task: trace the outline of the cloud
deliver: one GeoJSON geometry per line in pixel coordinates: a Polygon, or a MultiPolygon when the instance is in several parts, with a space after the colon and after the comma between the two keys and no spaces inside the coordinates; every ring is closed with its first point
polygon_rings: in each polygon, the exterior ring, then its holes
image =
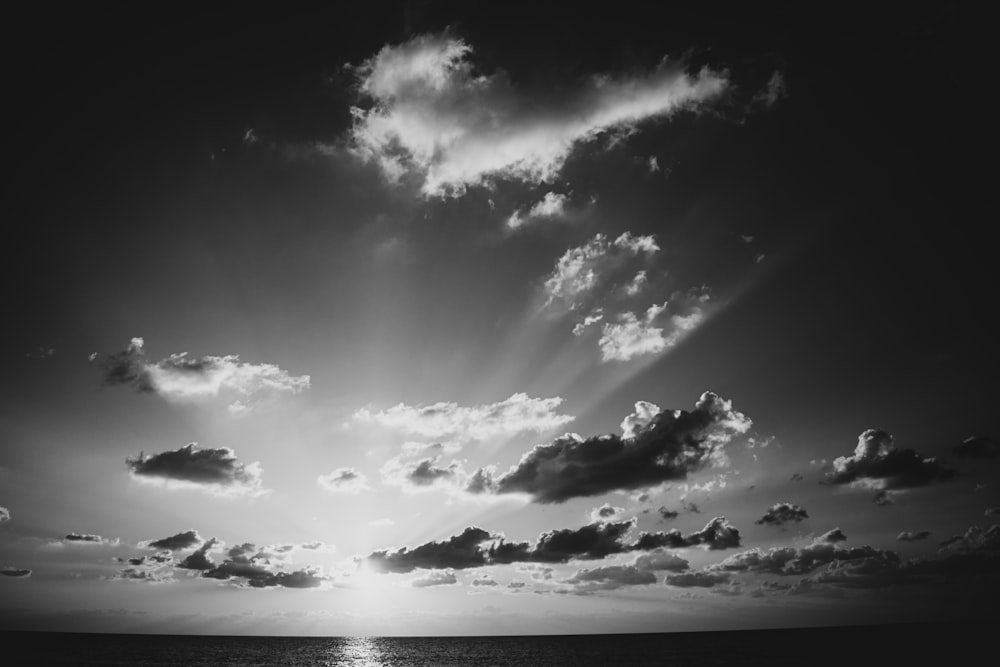
{"type": "Polygon", "coordinates": [[[437,571],[431,572],[425,576],[412,581],[411,586],[420,588],[444,585],[453,585],[457,583],[456,575],[450,571],[443,572],[437,571]]]}
{"type": "Polygon", "coordinates": [[[906,531],[898,533],[896,540],[900,541],[905,541],[909,542],[923,540],[927,538],[932,534],[930,531],[923,530],[914,532],[906,531]]]}
{"type": "Polygon", "coordinates": [[[117,562],[130,565],[137,567],[146,566],[157,566],[173,563],[173,556],[170,550],[159,551],[155,554],[138,556],[129,558],[123,558],[117,557],[113,560],[117,562]]]}
{"type": "Polygon", "coordinates": [[[799,473],[795,473],[791,476],[790,481],[796,481],[794,482],[802,481],[804,480],[804,476],[799,473]]]}
{"type": "Polygon", "coordinates": [[[627,266],[630,258],[640,257],[647,258],[660,250],[653,236],[637,236],[625,231],[611,242],[606,235],[599,233],[583,245],[566,250],[557,260],[554,270],[546,277],[543,287],[547,306],[557,303],[569,310],[575,310],[598,287],[627,266]]]}
{"type": "Polygon", "coordinates": [[[631,281],[624,288],[627,295],[632,296],[636,295],[647,285],[648,281],[647,272],[644,270],[640,270],[635,275],[631,281]]]}
{"type": "Polygon", "coordinates": [[[377,163],[391,183],[409,175],[416,179],[424,196],[460,195],[470,186],[489,184],[495,179],[512,179],[534,184],[553,181],[575,147],[596,138],[601,132],[633,128],[645,120],[668,117],[682,110],[693,110],[720,95],[727,88],[726,74],[704,69],[691,76],[684,71],[684,64],[664,60],[650,72],[625,77],[598,76],[544,104],[523,93],[501,72],[490,75],[477,74],[469,58],[473,49],[465,41],[446,34],[417,36],[400,45],[386,46],[355,69],[360,91],[372,100],[369,109],[353,109],[354,121],[351,137],[356,155],[377,163]]]}
{"type": "Polygon", "coordinates": [[[33,570],[10,567],[0,568],[0,575],[15,578],[23,578],[30,577],[33,570]]]}
{"type": "Polygon", "coordinates": [[[431,488],[440,484],[446,484],[456,487],[467,477],[458,461],[453,461],[444,467],[436,464],[440,457],[432,457],[414,461],[405,462],[399,457],[394,457],[386,462],[380,470],[383,483],[396,486],[402,487],[404,491],[412,491],[431,488]]]}
{"type": "Polygon", "coordinates": [[[697,546],[704,546],[710,550],[720,550],[739,547],[741,543],[740,531],[725,518],[720,516],[709,521],[702,530],[683,536],[677,528],[665,532],[661,531],[653,533],[642,532],[632,547],[636,550],[647,550],[665,547],[672,548],[681,548],[697,546]]]}
{"type": "Polygon", "coordinates": [[[970,527],[965,534],[952,537],[942,543],[946,550],[956,551],[1000,551],[1000,525],[995,524],[985,531],[978,526],[970,527]]]}
{"type": "Polygon", "coordinates": [[[679,516],[679,512],[669,509],[662,505],[657,511],[663,520],[673,520],[679,516]]]}
{"type": "Polygon", "coordinates": [[[676,293],[666,302],[650,306],[641,318],[628,311],[619,314],[616,322],[607,322],[603,325],[601,337],[598,342],[602,355],[602,361],[628,361],[634,358],[661,352],[674,346],[703,322],[710,299],[707,289],[700,289],[676,293]]]}
{"type": "Polygon", "coordinates": [[[655,571],[683,572],[689,569],[689,562],[685,559],[678,556],[670,552],[660,549],[638,556],[632,565],[644,570],[655,571]]]}
{"type": "Polygon", "coordinates": [[[678,587],[697,587],[710,588],[723,583],[727,583],[730,579],[729,573],[725,572],[717,572],[699,571],[697,572],[688,572],[684,573],[668,574],[665,580],[666,585],[678,587]]]}
{"type": "Polygon", "coordinates": [[[70,533],[64,536],[63,540],[70,543],[91,544],[96,544],[110,546],[116,546],[121,541],[117,538],[105,538],[99,535],[91,534],[86,534],[70,533]]]}
{"type": "Polygon", "coordinates": [[[987,459],[993,459],[1000,456],[1000,445],[997,441],[987,437],[974,436],[968,438],[961,443],[953,447],[955,455],[962,458],[987,459]]]}
{"type": "Polygon", "coordinates": [[[1000,507],[995,507],[991,508],[987,508],[984,512],[984,516],[989,517],[989,516],[1000,515],[1000,507]]]}
{"type": "Polygon", "coordinates": [[[494,437],[509,436],[524,432],[542,432],[560,427],[573,420],[572,416],[558,414],[557,409],[563,401],[561,397],[543,398],[532,398],[523,393],[515,393],[505,400],[494,403],[471,406],[461,406],[453,402],[441,402],[429,405],[411,406],[401,403],[388,409],[375,412],[366,407],[356,411],[352,417],[355,422],[376,425],[432,439],[443,439],[482,440],[494,437]]]}
{"type": "Polygon", "coordinates": [[[625,535],[634,525],[634,520],[627,521],[596,523],[577,529],[562,529],[550,531],[542,534],[534,547],[528,554],[527,562],[562,563],[577,559],[587,560],[600,559],[612,554],[623,553],[629,549],[622,541],[625,535]]]}
{"type": "Polygon", "coordinates": [[[393,573],[408,573],[418,568],[425,569],[463,569],[483,566],[487,564],[485,552],[479,545],[492,538],[491,534],[479,527],[468,527],[460,534],[442,542],[430,542],[411,549],[404,547],[393,552],[386,550],[373,552],[365,559],[368,565],[373,571],[393,573]]]}
{"type": "Polygon", "coordinates": [[[891,435],[884,431],[876,429],[868,429],[858,437],[858,444],[852,456],[836,458],[832,464],[833,470],[826,475],[825,484],[859,484],[867,487],[886,491],[921,487],[936,481],[944,481],[954,476],[954,471],[944,467],[935,458],[923,458],[911,449],[896,449],[891,435]]]}
{"type": "Polygon", "coordinates": [[[121,580],[132,581],[141,581],[154,584],[167,583],[175,581],[173,573],[167,570],[161,569],[150,569],[144,568],[130,567],[119,570],[112,578],[121,580]]]}
{"type": "Polygon", "coordinates": [[[847,538],[840,528],[834,528],[821,535],[814,540],[815,543],[823,542],[828,543],[835,543],[848,540],[847,538]]]}
{"type": "Polygon", "coordinates": [[[234,450],[226,447],[214,449],[198,449],[195,442],[181,448],[147,456],[140,452],[137,457],[126,459],[127,468],[135,478],[191,486],[221,495],[260,495],[267,492],[262,486],[262,469],[259,462],[245,464],[238,462],[234,450]]]}
{"type": "Polygon", "coordinates": [[[893,498],[893,494],[886,490],[882,489],[879,490],[873,495],[872,500],[873,504],[880,506],[886,506],[893,505],[895,502],[893,498]]]}
{"type": "Polygon", "coordinates": [[[213,537],[204,543],[201,547],[190,554],[175,566],[182,569],[205,571],[212,570],[216,565],[208,555],[212,550],[220,549],[225,546],[221,541],[213,537]]]}
{"type": "Polygon", "coordinates": [[[640,568],[633,565],[613,565],[590,569],[580,569],[564,583],[574,584],[576,592],[590,592],[600,590],[612,590],[630,586],[647,585],[656,583],[656,576],[652,571],[640,568]]]}
{"type": "Polygon", "coordinates": [[[186,549],[201,544],[203,540],[196,530],[192,529],[178,534],[156,540],[145,541],[137,543],[139,548],[160,549],[173,551],[186,549]]]}
{"type": "MultiPolygon", "coordinates": [[[[253,543],[243,543],[230,548],[227,553],[227,558],[219,565],[209,568],[188,566],[188,569],[203,569],[201,577],[221,580],[242,579],[241,585],[253,588],[267,588],[278,587],[303,589],[320,587],[329,579],[317,569],[309,568],[288,572],[282,570],[282,563],[276,562],[266,549],[258,549],[253,543]]],[[[205,563],[195,563],[200,566],[205,563]]]]}
{"type": "Polygon", "coordinates": [[[10,511],[5,507],[0,506],[0,523],[2,523],[10,520],[11,516],[10,511]]]}
{"type": "Polygon", "coordinates": [[[318,477],[317,482],[320,486],[329,491],[339,493],[356,494],[369,489],[366,476],[352,468],[338,468],[327,474],[318,477]]]}
{"type": "Polygon", "coordinates": [[[585,333],[586,329],[604,319],[602,309],[598,308],[589,315],[585,316],[583,320],[575,325],[572,331],[574,336],[580,336],[585,333]]]}
{"type": "MultiPolygon", "coordinates": [[[[127,385],[142,393],[154,393],[168,400],[179,402],[196,402],[214,398],[224,394],[236,395],[248,400],[281,393],[297,394],[311,387],[309,375],[292,376],[274,364],[253,364],[240,361],[239,355],[191,357],[185,352],[172,354],[154,364],[145,360],[145,339],[138,337],[133,339],[126,350],[109,355],[103,361],[103,383],[110,386],[127,385]]],[[[251,409],[251,405],[240,399],[229,405],[230,412],[241,413],[251,409]]]]}
{"type": "Polygon", "coordinates": [[[497,587],[500,585],[498,583],[487,575],[483,575],[482,577],[478,577],[474,579],[471,583],[472,586],[479,587],[497,587]]]}
{"type": "Polygon", "coordinates": [[[518,229],[535,220],[560,218],[566,214],[566,204],[568,200],[567,195],[551,192],[547,192],[541,201],[536,202],[524,215],[519,211],[513,212],[506,221],[506,226],[512,230],[518,229]]]}
{"type": "Polygon", "coordinates": [[[485,487],[497,493],[526,493],[539,503],[561,503],[571,498],[591,496],[619,490],[631,490],[679,479],[712,463],[724,461],[722,449],[734,436],[748,432],[752,422],[746,416],[734,410],[731,403],[710,392],[705,392],[698,400],[693,411],[665,410],[647,418],[651,403],[637,404],[632,420],[626,419],[625,431],[633,435],[628,437],[611,434],[584,439],[574,434],[567,434],[547,444],[538,445],[522,456],[518,463],[485,487]]]}
{"type": "Polygon", "coordinates": [[[754,522],[759,525],[772,525],[779,526],[791,522],[799,522],[808,518],[807,512],[802,508],[795,504],[784,502],[774,504],[758,521],[754,522]]]}
{"type": "Polygon", "coordinates": [[[625,512],[625,508],[613,506],[606,502],[605,504],[592,510],[589,514],[591,521],[595,523],[610,520],[619,516],[625,512]]]}
{"type": "Polygon", "coordinates": [[[762,105],[766,107],[772,107],[779,101],[787,96],[787,88],[783,74],[779,71],[775,71],[771,76],[764,89],[758,92],[752,99],[753,103],[762,105]]]}
{"type": "Polygon", "coordinates": [[[711,565],[708,569],[715,571],[738,572],[754,572],[786,576],[807,574],[825,565],[838,561],[849,561],[875,557],[883,552],[868,546],[843,548],[829,542],[817,541],[803,548],[785,547],[774,548],[764,551],[756,548],[735,554],[718,563],[711,565]]]}

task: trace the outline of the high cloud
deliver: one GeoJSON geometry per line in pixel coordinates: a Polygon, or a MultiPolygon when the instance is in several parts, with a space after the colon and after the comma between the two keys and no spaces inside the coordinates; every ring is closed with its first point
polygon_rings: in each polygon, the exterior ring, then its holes
{"type": "Polygon", "coordinates": [[[402,44],[386,47],[356,68],[360,91],[372,100],[369,109],[353,109],[354,123],[351,135],[357,155],[377,163],[389,180],[394,182],[409,174],[418,180],[424,196],[459,195],[468,187],[501,178],[537,183],[553,181],[576,145],[595,139],[603,131],[629,129],[651,118],[665,118],[683,109],[694,109],[720,95],[727,87],[726,74],[704,69],[690,76],[682,65],[664,59],[653,71],[622,77],[599,76],[543,105],[518,90],[503,73],[477,74],[470,60],[472,49],[466,42],[447,34],[418,36],[402,44]]]}
{"type": "Polygon", "coordinates": [[[194,442],[181,448],[147,456],[140,452],[137,457],[125,459],[127,466],[133,476],[140,479],[197,487],[220,495],[260,495],[267,492],[262,487],[260,462],[245,464],[238,461],[234,450],[225,447],[214,449],[199,449],[194,442]]]}
{"type": "Polygon", "coordinates": [[[860,434],[854,455],[835,459],[832,464],[832,471],[826,475],[825,484],[847,484],[854,483],[883,491],[888,491],[921,487],[936,481],[947,480],[954,476],[954,471],[945,467],[933,458],[923,458],[911,449],[896,449],[892,435],[877,429],[869,429],[860,434]]]}
{"type": "Polygon", "coordinates": [[[225,395],[241,397],[229,406],[232,414],[244,413],[253,407],[245,401],[252,401],[265,396],[283,393],[297,394],[310,387],[309,375],[295,376],[273,364],[253,364],[240,361],[239,355],[191,357],[185,352],[172,354],[154,364],[145,359],[145,339],[137,337],[132,339],[126,350],[109,355],[103,361],[103,382],[107,385],[128,385],[140,392],[157,394],[168,400],[183,402],[195,402],[225,395]]]}
{"type": "Polygon", "coordinates": [[[658,353],[674,346],[704,321],[710,297],[707,290],[701,289],[676,293],[665,303],[651,305],[640,318],[628,310],[618,315],[616,322],[606,322],[602,329],[602,335],[598,342],[604,361],[627,361],[637,357],[658,353]]]}
{"type": "Polygon", "coordinates": [[[352,468],[338,468],[327,474],[318,477],[317,482],[320,486],[329,491],[341,493],[356,494],[369,489],[366,476],[352,468]]]}
{"type": "MultiPolygon", "coordinates": [[[[667,481],[683,479],[689,474],[709,464],[724,462],[723,447],[735,436],[746,433],[752,424],[750,419],[733,409],[730,402],[711,392],[704,392],[690,412],[682,410],[661,410],[652,415],[653,404],[643,402],[636,405],[636,413],[623,422],[624,435],[607,434],[584,439],[574,434],[567,434],[547,444],[537,445],[507,472],[469,491],[488,491],[496,493],[527,493],[538,503],[561,503],[571,498],[597,495],[618,490],[630,490],[652,486],[667,481]]],[[[477,474],[481,479],[489,476],[481,469],[477,474]]]]}
{"type": "Polygon", "coordinates": [[[779,526],[791,522],[798,522],[808,518],[807,512],[803,508],[791,503],[784,502],[773,505],[758,521],[754,522],[759,525],[769,524],[779,526]]]}
{"type": "Polygon", "coordinates": [[[370,423],[431,439],[442,439],[483,440],[493,437],[508,436],[523,432],[541,432],[560,427],[573,420],[572,416],[558,414],[557,410],[563,399],[559,397],[545,398],[533,398],[523,393],[515,393],[505,400],[494,403],[470,406],[461,406],[453,402],[441,402],[428,405],[411,406],[401,403],[385,410],[373,411],[368,408],[361,408],[354,413],[352,419],[359,423],[370,423]]]}

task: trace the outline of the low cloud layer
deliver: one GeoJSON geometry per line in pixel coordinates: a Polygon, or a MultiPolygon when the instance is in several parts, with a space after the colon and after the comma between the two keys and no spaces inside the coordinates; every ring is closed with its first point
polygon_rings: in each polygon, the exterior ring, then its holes
{"type": "Polygon", "coordinates": [[[191,443],[181,448],[151,455],[140,453],[137,457],[126,459],[126,465],[133,476],[140,479],[192,486],[222,495],[259,495],[266,492],[262,487],[262,469],[259,462],[245,464],[238,461],[234,450],[226,447],[214,449],[199,449],[196,443],[191,443]]]}
{"type": "Polygon", "coordinates": [[[754,522],[759,525],[772,525],[779,526],[791,522],[799,522],[808,518],[807,512],[803,508],[791,503],[784,502],[773,505],[758,521],[754,522]]]}
{"type": "Polygon", "coordinates": [[[125,350],[105,357],[101,363],[103,374],[103,383],[110,386],[125,385],[143,393],[153,393],[171,401],[184,402],[197,402],[228,394],[236,399],[229,407],[232,414],[244,413],[252,407],[253,402],[267,396],[285,393],[297,394],[311,387],[309,375],[295,376],[273,364],[254,364],[241,361],[238,355],[191,357],[185,352],[172,354],[157,362],[148,362],[145,357],[145,340],[136,336],[125,350]]]}
{"type": "Polygon", "coordinates": [[[636,405],[636,413],[625,419],[622,436],[611,434],[584,439],[574,434],[565,435],[547,444],[536,446],[506,473],[494,478],[485,471],[479,470],[479,488],[468,490],[497,493],[527,493],[538,503],[559,503],[575,497],[585,497],[621,490],[632,490],[684,478],[690,473],[723,459],[722,449],[733,437],[747,432],[752,424],[749,418],[733,409],[731,403],[709,391],[700,397],[692,411],[664,410],[645,402],[636,405]]]}
{"type": "Polygon", "coordinates": [[[868,429],[860,435],[853,455],[835,459],[832,464],[832,471],[826,475],[825,483],[838,485],[843,484],[858,484],[884,491],[907,489],[925,486],[935,481],[946,481],[956,474],[933,458],[924,458],[911,449],[896,449],[892,435],[877,429],[868,429]]]}
{"type": "Polygon", "coordinates": [[[400,45],[386,46],[355,69],[361,91],[371,100],[368,109],[355,109],[351,136],[357,155],[376,163],[391,182],[413,177],[425,196],[459,195],[469,186],[488,184],[495,179],[517,180],[534,184],[553,181],[575,147],[607,131],[630,129],[649,119],[667,117],[682,110],[695,109],[718,96],[727,88],[726,74],[705,69],[689,75],[682,64],[664,60],[651,71],[618,77],[598,76],[544,104],[513,84],[504,73],[478,74],[471,61],[472,47],[462,40],[447,34],[417,36],[400,45]]]}
{"type": "Polygon", "coordinates": [[[561,397],[543,398],[533,398],[523,393],[515,393],[505,400],[494,403],[470,406],[461,406],[453,402],[441,402],[433,404],[412,406],[401,403],[385,410],[374,411],[367,407],[356,411],[352,418],[355,423],[373,424],[429,439],[442,440],[482,440],[494,437],[508,437],[524,432],[542,432],[561,427],[573,420],[572,416],[560,414],[556,410],[563,401],[561,397]]]}

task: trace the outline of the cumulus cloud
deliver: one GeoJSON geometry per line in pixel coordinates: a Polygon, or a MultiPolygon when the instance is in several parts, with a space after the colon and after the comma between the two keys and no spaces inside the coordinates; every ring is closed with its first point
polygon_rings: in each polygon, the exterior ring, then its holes
{"type": "Polygon", "coordinates": [[[575,585],[575,591],[587,593],[600,590],[612,590],[630,586],[649,585],[657,582],[654,572],[631,565],[612,565],[590,569],[581,569],[564,582],[575,585]]]}
{"type": "Polygon", "coordinates": [[[172,552],[168,550],[160,551],[155,554],[145,555],[127,558],[116,557],[114,560],[119,563],[126,564],[136,567],[148,566],[151,567],[173,563],[173,557],[172,552]]]}
{"type": "Polygon", "coordinates": [[[945,467],[933,458],[923,458],[911,449],[897,449],[891,435],[884,431],[870,428],[860,435],[853,455],[838,457],[832,462],[832,471],[827,474],[824,482],[828,484],[857,484],[870,488],[886,491],[915,488],[927,485],[935,481],[947,480],[954,476],[954,471],[945,467]]]}
{"type": "Polygon", "coordinates": [[[427,588],[431,586],[450,586],[458,583],[458,579],[453,572],[430,572],[424,576],[413,580],[409,584],[415,588],[427,588]]]}
{"type": "Polygon", "coordinates": [[[484,575],[484,576],[475,578],[471,583],[472,586],[479,587],[497,587],[500,585],[496,581],[489,577],[484,575]]]}
{"type": "Polygon", "coordinates": [[[897,536],[897,541],[907,541],[909,542],[923,540],[927,538],[932,534],[930,531],[923,530],[914,532],[906,531],[900,532],[897,536]]]}
{"type": "Polygon", "coordinates": [[[157,362],[148,362],[145,357],[145,342],[142,337],[132,339],[126,350],[109,355],[102,362],[104,384],[109,386],[124,385],[143,393],[154,393],[168,400],[180,402],[195,402],[210,399],[226,394],[242,398],[229,405],[230,412],[243,413],[253,407],[245,401],[282,393],[298,394],[311,386],[309,375],[295,376],[273,364],[255,364],[242,362],[238,355],[191,357],[185,352],[172,354],[157,362]]]}
{"type": "Polygon", "coordinates": [[[503,73],[477,74],[470,60],[472,49],[466,42],[447,34],[417,36],[401,45],[386,46],[355,69],[360,91],[371,99],[369,109],[353,109],[354,121],[351,136],[356,154],[379,165],[388,180],[395,182],[408,175],[417,180],[424,196],[460,195],[469,186],[488,184],[495,179],[512,179],[534,184],[553,181],[575,147],[608,131],[630,129],[651,118],[665,118],[684,109],[694,109],[720,95],[727,87],[726,74],[704,69],[695,74],[685,73],[684,64],[664,60],[650,72],[624,77],[599,76],[543,105],[521,92],[503,73]]]}
{"type": "MultiPolygon", "coordinates": [[[[386,549],[373,552],[363,560],[375,572],[406,574],[417,569],[432,570],[457,570],[512,563],[553,565],[578,560],[598,560],[612,555],[655,550],[652,559],[638,560],[633,564],[651,570],[679,570],[687,567],[686,561],[676,558],[658,548],[666,545],[637,541],[629,544],[625,538],[635,524],[635,519],[616,522],[597,522],[575,529],[559,529],[543,532],[534,543],[508,541],[502,536],[477,527],[468,527],[461,533],[443,541],[429,542],[413,548],[386,549]]],[[[733,539],[724,518],[685,539],[687,545],[704,544],[712,547],[733,539]]],[[[531,573],[534,578],[551,579],[551,567],[531,573]]]]}
{"type": "Polygon", "coordinates": [[[139,581],[154,584],[167,583],[175,581],[172,571],[162,568],[153,569],[142,567],[127,567],[118,571],[112,578],[127,581],[139,581]]]}
{"type": "MultiPolygon", "coordinates": [[[[203,569],[201,577],[222,580],[237,579],[241,586],[255,588],[270,588],[274,587],[295,588],[316,588],[322,586],[329,579],[316,568],[306,568],[290,572],[283,570],[284,564],[274,559],[267,549],[258,549],[253,543],[243,543],[230,548],[225,559],[218,565],[207,568],[203,567],[189,567],[188,569],[203,569]]],[[[201,566],[205,563],[194,563],[201,566]]]]}
{"type": "Polygon", "coordinates": [[[32,574],[32,570],[12,567],[4,567],[0,569],[0,575],[15,578],[23,578],[28,577],[32,574]]]}
{"type": "Polygon", "coordinates": [[[9,510],[5,507],[0,506],[0,523],[2,523],[10,520],[11,515],[9,510]]]}
{"type": "Polygon", "coordinates": [[[209,555],[212,551],[221,549],[225,546],[221,541],[213,537],[202,544],[202,546],[190,554],[176,565],[177,568],[204,571],[212,570],[216,565],[209,555]]]}
{"type": "Polygon", "coordinates": [[[497,493],[527,493],[538,503],[561,503],[571,498],[597,495],[618,490],[631,490],[655,485],[666,481],[684,479],[689,474],[710,464],[724,461],[723,447],[735,436],[746,433],[752,423],[745,415],[734,410],[730,402],[711,392],[704,392],[690,412],[682,410],[663,410],[648,418],[652,404],[637,405],[631,421],[626,417],[625,430],[633,435],[628,437],[611,434],[584,439],[574,434],[567,434],[547,444],[538,445],[523,456],[517,464],[482,488],[497,493]]]}
{"type": "Polygon", "coordinates": [[[260,495],[267,492],[262,486],[262,469],[259,462],[244,464],[238,461],[234,450],[226,447],[214,449],[198,449],[195,442],[181,448],[147,456],[140,452],[137,457],[126,459],[126,464],[131,474],[138,479],[190,486],[221,495],[260,495]]]}
{"type": "Polygon", "coordinates": [[[558,258],[554,270],[546,277],[543,287],[547,306],[558,303],[570,310],[576,309],[599,286],[604,284],[624,268],[630,266],[629,259],[637,257],[647,258],[660,250],[653,236],[634,235],[629,232],[625,232],[612,241],[604,234],[597,234],[585,244],[568,249],[558,258]]]}
{"type": "Polygon", "coordinates": [[[799,522],[809,517],[807,512],[802,508],[797,505],[785,502],[775,504],[765,512],[765,514],[758,520],[755,523],[759,525],[772,525],[779,526],[791,522],[799,522]]]}
{"type": "Polygon", "coordinates": [[[968,438],[961,443],[953,447],[955,455],[962,458],[985,459],[993,459],[1000,456],[1000,445],[997,441],[987,437],[977,436],[973,436],[968,438]]]}
{"type": "Polygon", "coordinates": [[[657,511],[663,520],[671,520],[675,519],[679,516],[679,512],[674,510],[669,509],[662,505],[657,511]]]}
{"type": "Polygon", "coordinates": [[[638,357],[661,352],[674,346],[704,321],[710,297],[706,289],[700,289],[674,295],[664,303],[651,305],[641,317],[629,311],[619,314],[616,322],[607,322],[603,325],[601,338],[597,341],[602,354],[602,361],[627,361],[638,357]]]}
{"type": "Polygon", "coordinates": [[[156,540],[152,540],[140,542],[137,546],[141,548],[169,550],[169,551],[182,550],[201,544],[203,541],[197,531],[193,529],[167,537],[156,540]]]}
{"type": "Polygon", "coordinates": [[[646,270],[640,270],[635,275],[631,281],[625,286],[625,293],[629,296],[635,296],[645,287],[648,282],[648,279],[646,270]]]}
{"type": "Polygon", "coordinates": [[[685,559],[665,550],[657,549],[657,550],[638,556],[632,564],[636,567],[644,570],[655,571],[683,572],[689,569],[689,562],[685,559]]]}
{"type": "Polygon", "coordinates": [[[339,493],[356,494],[369,489],[366,476],[352,468],[338,468],[327,474],[317,477],[317,483],[326,490],[339,493]]]}
{"type": "Polygon", "coordinates": [[[405,491],[418,491],[428,489],[440,485],[449,485],[456,489],[468,476],[462,469],[460,463],[454,460],[446,465],[438,465],[440,457],[436,456],[415,461],[407,461],[400,457],[395,457],[387,461],[380,470],[383,483],[400,487],[405,491]]]}
{"type": "Polygon", "coordinates": [[[671,574],[667,575],[665,581],[667,585],[678,587],[695,587],[710,588],[723,583],[727,583],[730,579],[729,573],[725,572],[699,571],[695,572],[690,572],[671,574]]]}
{"type": "Polygon", "coordinates": [[[829,542],[817,541],[802,548],[788,547],[771,548],[765,551],[757,548],[735,554],[718,563],[712,565],[707,568],[714,571],[737,572],[754,572],[787,576],[807,574],[825,565],[838,561],[849,561],[877,557],[882,551],[869,546],[846,548],[841,547],[829,542]]]}
{"type": "Polygon", "coordinates": [[[90,544],[112,546],[118,545],[120,541],[118,538],[105,538],[99,535],[93,534],[83,534],[72,532],[64,536],[64,541],[69,543],[90,544]]]}
{"type": "Polygon", "coordinates": [[[429,405],[412,406],[401,403],[388,409],[376,411],[366,407],[356,411],[352,418],[355,423],[372,424],[427,438],[440,439],[482,440],[494,437],[511,436],[524,432],[542,432],[560,427],[573,420],[572,416],[558,414],[557,409],[563,401],[561,397],[543,398],[533,398],[524,393],[515,393],[505,400],[494,403],[470,406],[461,406],[454,402],[441,402],[429,405]]]}
{"type": "Polygon", "coordinates": [[[847,538],[840,528],[834,528],[815,539],[814,542],[819,542],[834,543],[848,540],[847,538]]]}
{"type": "Polygon", "coordinates": [[[721,550],[739,547],[741,543],[741,532],[724,517],[720,516],[709,521],[702,530],[683,536],[680,531],[676,529],[664,532],[660,531],[654,533],[642,532],[632,547],[637,550],[647,550],[665,547],[672,548],[680,548],[698,546],[703,546],[710,550],[721,550]]]}
{"type": "Polygon", "coordinates": [[[536,202],[525,214],[517,210],[509,216],[505,225],[512,230],[518,229],[535,220],[560,218],[566,214],[566,206],[568,199],[567,195],[551,192],[547,192],[541,201],[536,202]]]}
{"type": "Polygon", "coordinates": [[[613,519],[619,516],[625,512],[625,508],[613,506],[606,502],[605,504],[592,510],[589,514],[590,519],[594,523],[613,519]]]}

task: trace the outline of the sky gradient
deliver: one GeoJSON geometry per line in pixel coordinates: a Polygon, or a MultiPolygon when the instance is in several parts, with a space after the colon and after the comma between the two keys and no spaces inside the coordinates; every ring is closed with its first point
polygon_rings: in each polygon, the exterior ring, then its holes
{"type": "Polygon", "coordinates": [[[39,45],[37,54],[8,54],[5,71],[14,119],[7,146],[17,163],[2,247],[5,294],[0,408],[0,629],[316,635],[403,635],[638,632],[778,627],[990,616],[1000,581],[1000,431],[997,424],[993,249],[985,220],[985,173],[977,165],[984,110],[955,101],[980,85],[980,54],[957,10],[911,17],[762,12],[729,15],[683,10],[652,16],[644,3],[621,3],[613,13],[516,3],[499,15],[453,3],[415,2],[340,13],[245,15],[238,9],[150,20],[101,9],[49,18],[22,12],[13,22],[39,45]]]}

